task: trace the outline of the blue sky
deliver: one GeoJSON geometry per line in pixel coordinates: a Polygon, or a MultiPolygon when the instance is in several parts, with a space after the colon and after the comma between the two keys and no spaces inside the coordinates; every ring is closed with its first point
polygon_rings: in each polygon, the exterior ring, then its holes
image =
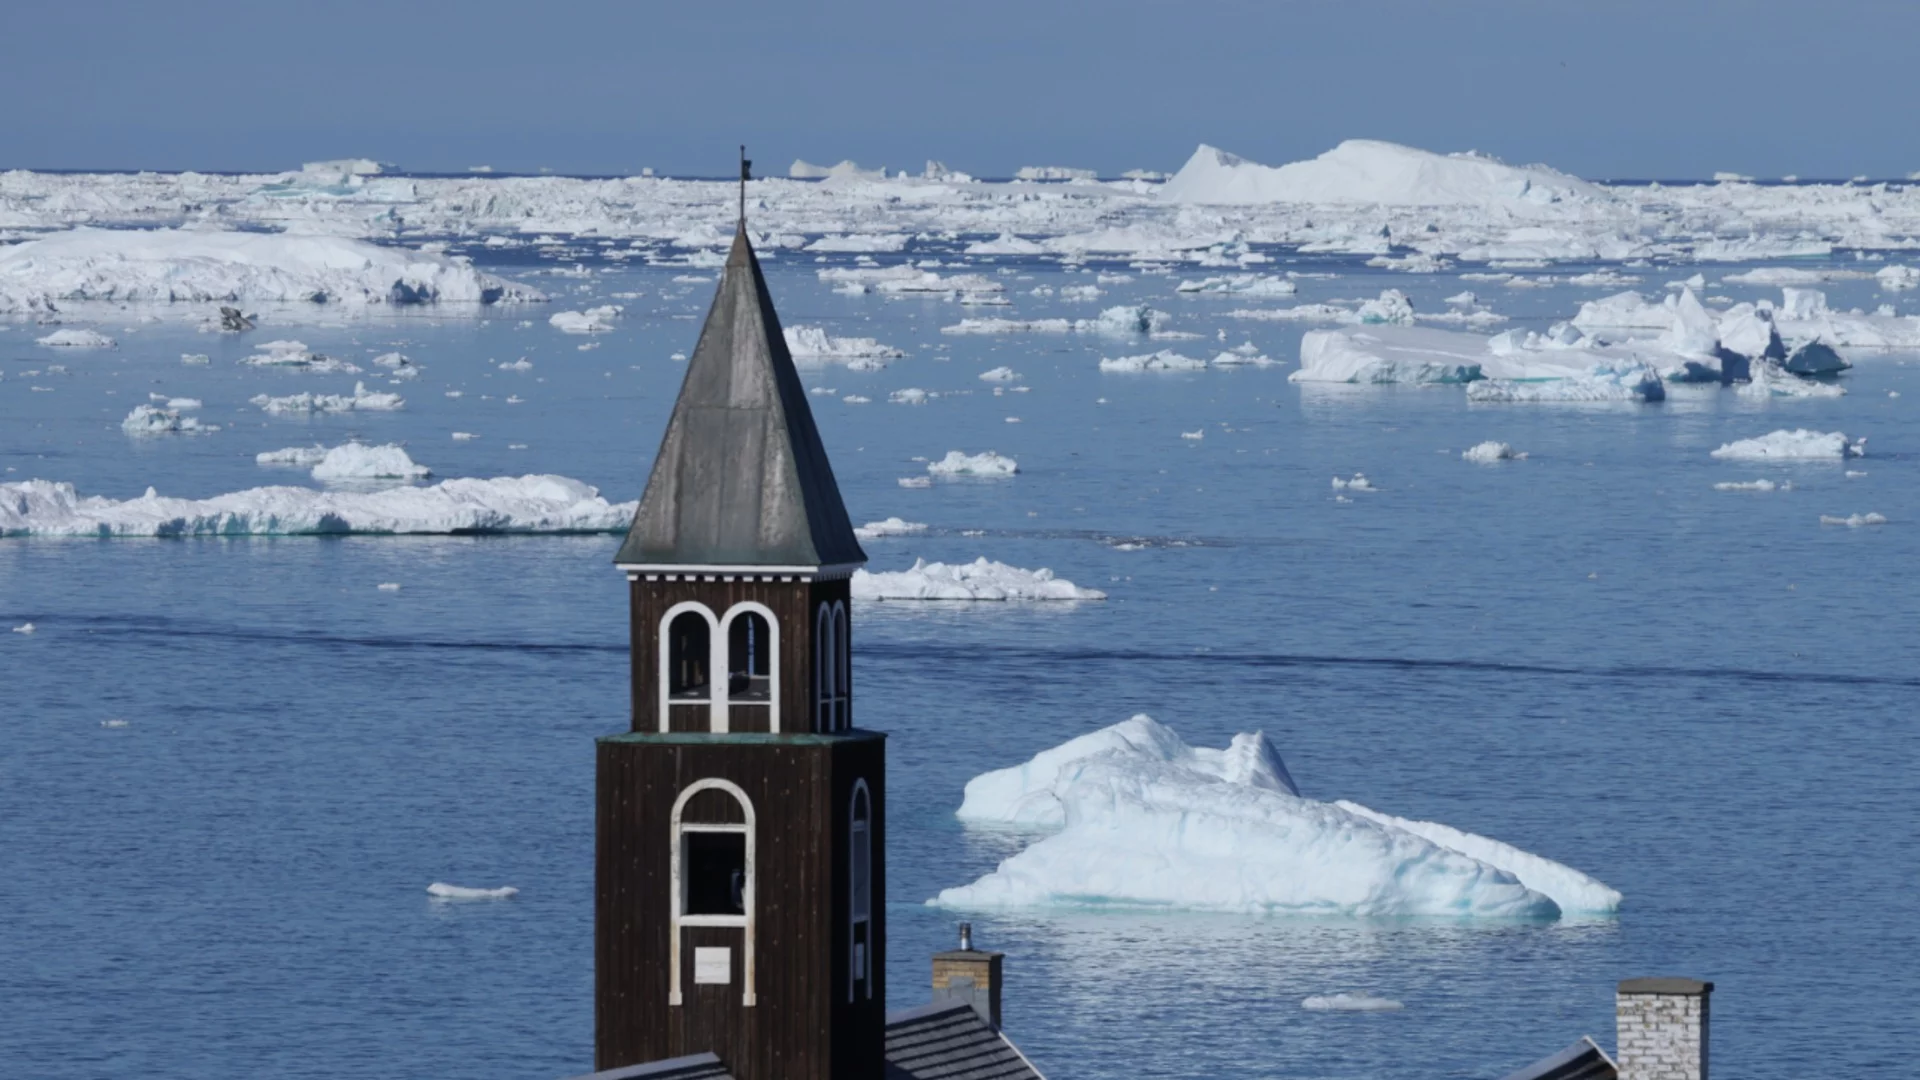
{"type": "Polygon", "coordinates": [[[745,140],[762,173],[782,173],[794,157],[918,169],[929,156],[980,175],[1006,175],[1023,163],[1174,170],[1201,141],[1271,164],[1315,155],[1345,137],[1379,137],[1442,151],[1475,148],[1518,162],[1543,161],[1588,177],[1702,176],[1725,169],[1765,176],[1903,176],[1920,168],[1920,126],[1912,121],[1911,51],[1920,37],[1920,4],[1912,0],[1587,2],[1583,0],[1400,0],[1051,3],[1043,0],[668,3],[356,0],[10,3],[0,44],[0,167],[277,169],[324,157],[369,156],[425,171],[488,164],[509,170],[727,172],[735,144],[745,140]]]}

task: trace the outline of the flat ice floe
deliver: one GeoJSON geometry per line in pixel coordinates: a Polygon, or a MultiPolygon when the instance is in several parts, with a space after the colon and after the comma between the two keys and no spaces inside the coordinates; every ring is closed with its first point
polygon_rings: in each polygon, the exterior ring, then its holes
{"type": "Polygon", "coordinates": [[[1047,318],[1028,320],[1000,318],[970,318],[941,329],[941,333],[956,334],[1054,333],[1088,333],[1135,334],[1153,337],[1186,337],[1194,335],[1173,331],[1169,327],[1171,315],[1146,305],[1109,307],[1092,319],[1047,318]]]}
{"type": "Polygon", "coordinates": [[[432,475],[430,469],[413,461],[402,446],[394,444],[371,446],[354,441],[330,449],[312,466],[311,475],[316,480],[332,482],[382,480],[418,480],[432,475]]]}
{"type": "Polygon", "coordinates": [[[506,899],[517,895],[519,890],[515,887],[509,886],[490,888],[468,887],[439,882],[434,882],[427,887],[428,894],[436,899],[449,900],[467,900],[506,899]]]}
{"type": "Polygon", "coordinates": [[[884,572],[854,571],[850,588],[854,599],[872,601],[1057,601],[1104,600],[1107,594],[1055,577],[1050,569],[1028,570],[981,558],[972,563],[948,564],[917,559],[913,567],[903,571],[884,572]]]}
{"type": "Polygon", "coordinates": [[[303,302],[356,305],[466,304],[545,300],[540,292],[479,271],[460,258],[335,236],[182,229],[110,229],[76,228],[0,250],[0,312],[43,311],[65,301],[154,302],[303,302]]]}
{"type": "MultiPolygon", "coordinates": [[[[117,343],[112,339],[91,329],[67,328],[54,331],[46,335],[36,338],[36,344],[46,347],[69,348],[113,348],[117,343]]],[[[0,305],[5,303],[4,297],[0,295],[0,305]]],[[[0,306],[0,312],[5,312],[6,308],[0,306]]]]}
{"type": "Polygon", "coordinates": [[[581,311],[564,311],[555,313],[549,317],[549,324],[564,333],[577,334],[590,334],[608,332],[614,329],[612,320],[621,314],[623,308],[619,305],[604,305],[581,311]]]}
{"type": "Polygon", "coordinates": [[[1888,519],[1879,513],[1856,514],[1843,517],[1822,515],[1819,522],[1823,525],[1835,525],[1856,528],[1883,525],[1887,523],[1888,519]]]}
{"type": "Polygon", "coordinates": [[[1727,443],[1712,451],[1710,456],[1726,460],[1781,461],[1838,460],[1864,456],[1866,439],[1850,442],[1845,434],[1840,432],[1819,432],[1806,429],[1782,429],[1757,437],[1727,443]]]}
{"type": "Polygon", "coordinates": [[[868,539],[919,534],[924,532],[929,528],[926,524],[905,521],[897,516],[856,527],[854,531],[857,538],[868,539]]]}
{"type": "Polygon", "coordinates": [[[151,488],[140,498],[124,500],[79,495],[71,484],[38,480],[0,484],[0,537],[163,537],[268,535],[510,533],[603,533],[624,531],[630,524],[638,502],[609,503],[591,486],[559,475],[531,475],[516,477],[450,479],[427,487],[401,487],[378,491],[330,491],[288,486],[260,487],[200,500],[163,497],[151,488]]]}
{"type": "Polygon", "coordinates": [[[944,890],[931,903],[951,908],[1076,907],[1176,908],[1266,914],[1543,918],[1616,912],[1621,894],[1577,870],[1485,837],[1433,823],[1404,820],[1348,802],[1325,802],[1301,796],[1279,755],[1262,734],[1238,734],[1224,751],[1188,747],[1173,731],[1142,714],[1039,754],[1024,764],[983,774],[968,783],[959,818],[967,822],[1056,829],[969,885],[944,890]]]}
{"type": "Polygon", "coordinates": [[[1399,1011],[1405,1007],[1400,1001],[1364,993],[1339,992],[1334,994],[1309,996],[1301,1001],[1301,1007],[1309,1011],[1366,1012],[1399,1011]]]}
{"type": "Polygon", "coordinates": [[[368,391],[363,382],[356,382],[354,394],[346,395],[303,393],[285,396],[255,395],[249,402],[271,414],[291,414],[317,412],[336,413],[359,411],[394,411],[404,407],[404,398],[397,393],[368,391]]]}
{"type": "Polygon", "coordinates": [[[958,450],[951,450],[942,459],[928,463],[927,470],[932,476],[952,477],[967,476],[971,477],[1004,478],[1016,475],[1020,470],[1015,459],[991,451],[970,455],[958,450]]]}
{"type": "Polygon", "coordinates": [[[196,418],[184,415],[182,409],[157,407],[152,405],[139,405],[134,408],[122,422],[122,430],[130,435],[142,436],[172,433],[199,434],[220,431],[219,425],[204,425],[196,418]]]}

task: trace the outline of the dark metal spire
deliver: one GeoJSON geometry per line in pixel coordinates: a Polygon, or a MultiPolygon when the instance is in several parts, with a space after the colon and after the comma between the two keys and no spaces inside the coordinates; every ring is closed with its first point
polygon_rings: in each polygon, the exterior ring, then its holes
{"type": "Polygon", "coordinates": [[[741,144],[740,149],[739,208],[739,223],[744,229],[745,213],[746,184],[750,178],[751,160],[745,156],[745,145],[741,144]]]}
{"type": "Polygon", "coordinates": [[[807,395],[795,369],[743,220],[738,228],[707,320],[696,346],[633,524],[615,560],[622,565],[780,567],[841,566],[865,562],[811,413],[807,395]]]}

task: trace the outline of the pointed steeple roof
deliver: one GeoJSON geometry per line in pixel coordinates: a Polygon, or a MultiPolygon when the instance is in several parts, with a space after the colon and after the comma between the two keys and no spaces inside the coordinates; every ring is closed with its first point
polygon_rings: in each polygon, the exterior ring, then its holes
{"type": "Polygon", "coordinates": [[[723,270],[714,302],[688,365],[687,373],[631,528],[614,561],[622,565],[670,566],[815,567],[863,563],[867,560],[856,539],[760,269],[742,222],[723,270]]]}

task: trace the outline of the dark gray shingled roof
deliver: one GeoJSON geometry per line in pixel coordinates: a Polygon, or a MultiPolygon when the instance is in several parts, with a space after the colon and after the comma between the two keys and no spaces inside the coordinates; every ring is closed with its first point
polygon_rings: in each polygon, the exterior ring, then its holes
{"type": "Polygon", "coordinates": [[[731,1073],[716,1055],[709,1052],[598,1072],[577,1077],[572,1080],[733,1080],[731,1073]]]}
{"type": "Polygon", "coordinates": [[[864,562],[763,277],[743,226],[737,233],[633,524],[614,561],[629,565],[774,566],[814,567],[864,562]]]}
{"type": "Polygon", "coordinates": [[[1535,1062],[1502,1078],[1502,1080],[1617,1080],[1617,1070],[1614,1062],[1588,1037],[1584,1037],[1560,1052],[1535,1062]]]}
{"type": "Polygon", "coordinates": [[[887,1080],[1045,1080],[1005,1036],[995,1030],[968,1004],[942,1002],[888,1014],[885,1047],[887,1080]]]}

